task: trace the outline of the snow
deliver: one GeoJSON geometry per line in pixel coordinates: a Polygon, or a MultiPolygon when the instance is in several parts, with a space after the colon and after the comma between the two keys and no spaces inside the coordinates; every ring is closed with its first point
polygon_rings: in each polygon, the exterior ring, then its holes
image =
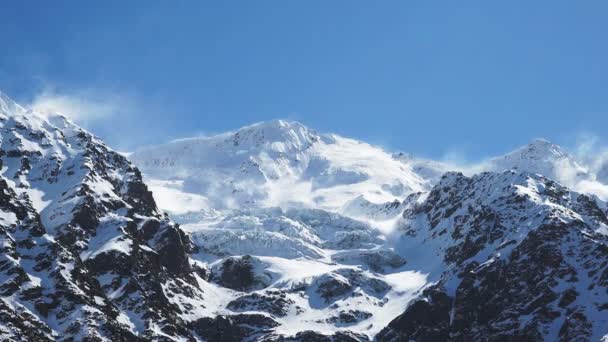
{"type": "MultiPolygon", "coordinates": [[[[213,209],[226,209],[240,207],[299,206],[314,207],[337,211],[348,201],[362,194],[371,201],[379,203],[392,201],[413,191],[419,191],[429,188],[424,180],[412,171],[408,166],[377,147],[335,135],[322,135],[298,123],[278,120],[245,127],[233,133],[227,133],[212,137],[185,139],[158,146],[148,147],[135,152],[130,157],[140,167],[155,190],[167,193],[179,202],[183,202],[183,195],[167,189],[177,189],[188,196],[197,195],[204,197],[213,209]]],[[[171,211],[176,209],[176,205],[169,204],[160,208],[171,211]]]]}
{"type": "Polygon", "coordinates": [[[152,179],[147,182],[150,191],[152,191],[157,205],[165,210],[177,215],[198,211],[211,211],[211,208],[206,197],[195,193],[188,193],[183,190],[184,181],[174,180],[164,180],[152,179]]]}
{"type": "Polygon", "coordinates": [[[16,215],[12,212],[0,211],[0,218],[1,224],[8,225],[10,225],[16,223],[17,219],[16,215]]]}
{"type": "Polygon", "coordinates": [[[595,194],[604,200],[608,200],[608,184],[602,183],[602,179],[592,172],[592,166],[585,166],[582,161],[567,152],[559,146],[543,139],[536,139],[531,143],[505,155],[491,159],[481,164],[480,170],[499,172],[510,169],[542,175],[555,180],[571,188],[576,191],[595,194]]]}
{"type": "Polygon", "coordinates": [[[131,252],[132,241],[124,236],[120,227],[125,225],[125,220],[117,215],[111,214],[101,219],[100,225],[95,236],[90,239],[88,245],[88,249],[80,253],[81,260],[85,260],[94,257],[100,254],[113,251],[129,255],[131,252]]]}
{"type": "MultiPolygon", "coordinates": [[[[277,327],[276,332],[287,335],[293,335],[300,331],[307,330],[313,330],[328,334],[341,330],[349,330],[366,334],[373,336],[393,319],[402,313],[408,302],[414,298],[428,283],[425,275],[415,271],[405,271],[383,276],[366,272],[364,274],[370,277],[384,280],[392,288],[380,299],[355,296],[351,298],[345,298],[337,301],[329,308],[316,293],[309,291],[305,297],[290,293],[290,289],[298,287],[302,284],[312,284],[317,279],[332,272],[345,269],[359,270],[356,266],[345,266],[322,260],[298,259],[288,259],[277,257],[259,257],[265,266],[264,271],[276,275],[269,288],[288,291],[288,298],[292,299],[304,311],[296,312],[290,312],[286,317],[274,317],[281,325],[277,327]],[[327,319],[338,314],[342,309],[351,310],[361,310],[372,314],[373,318],[359,322],[353,325],[339,326],[326,322],[327,319]]],[[[214,302],[211,302],[205,312],[210,313],[226,312],[225,304],[235,297],[233,293],[206,284],[206,292],[213,291],[214,302]]]]}
{"type": "MultiPolygon", "coordinates": [[[[290,310],[286,317],[274,317],[281,324],[276,331],[288,335],[307,329],[328,333],[343,330],[357,331],[373,336],[401,312],[423,287],[428,285],[426,275],[410,269],[400,269],[386,275],[368,272],[365,266],[350,262],[348,253],[343,263],[336,263],[331,256],[337,253],[344,235],[350,232],[365,232],[366,239],[357,241],[370,241],[370,245],[363,244],[362,251],[375,250],[387,243],[376,228],[367,223],[351,219],[332,212],[316,209],[294,209],[268,208],[264,209],[239,210],[224,214],[224,218],[182,226],[192,235],[194,243],[208,252],[212,251],[216,256],[204,254],[195,255],[197,261],[213,269],[222,261],[221,255],[255,255],[261,263],[257,272],[273,276],[268,288],[256,292],[262,293],[269,289],[283,290],[301,309],[297,312],[290,310]],[[368,295],[360,289],[353,290],[363,295],[340,299],[330,309],[314,290],[315,281],[342,270],[353,270],[367,277],[384,281],[391,287],[387,293],[378,298],[368,295]],[[354,324],[343,325],[326,321],[339,315],[342,310],[358,310],[369,313],[374,317],[354,324]],[[291,289],[299,288],[303,283],[310,287],[304,297],[291,289]]],[[[211,285],[205,285],[208,292],[212,292],[215,300],[206,303],[206,308],[196,314],[231,313],[224,306],[236,297],[233,292],[211,285]]]]}
{"type": "MultiPolygon", "coordinates": [[[[344,278],[335,272],[354,270],[369,278],[383,280],[391,289],[379,298],[360,292],[360,296],[337,299],[331,308],[311,289],[304,295],[287,295],[304,311],[277,318],[280,325],[275,331],[288,336],[307,329],[327,334],[340,330],[360,332],[372,337],[405,310],[409,302],[418,296],[423,289],[439,281],[450,266],[444,262],[445,252],[453,242],[448,234],[435,238],[427,228],[430,224],[424,216],[417,216],[413,222],[403,218],[404,211],[415,209],[425,201],[432,186],[444,181],[441,177],[446,171],[459,170],[472,174],[487,171],[500,172],[513,169],[523,173],[503,173],[487,177],[480,202],[488,205],[504,194],[504,188],[510,186],[517,194],[528,197],[537,207],[528,207],[525,212],[508,214],[531,218],[522,224],[517,219],[506,238],[488,247],[474,257],[484,267],[509,254],[512,246],[503,242],[507,239],[522,240],[526,235],[524,227],[531,229],[549,212],[558,209],[566,220],[586,220],[582,216],[548,199],[543,193],[545,184],[535,174],[547,175],[576,189],[596,194],[601,205],[603,185],[589,169],[558,146],[543,140],[537,140],[511,153],[471,166],[457,167],[447,163],[413,157],[404,153],[391,154],[378,147],[332,134],[320,134],[296,122],[279,120],[251,125],[238,130],[210,137],[182,139],[163,145],[144,148],[129,155],[141,169],[161,208],[168,211],[203,251],[195,256],[197,262],[212,268],[227,256],[253,255],[262,262],[264,273],[274,275],[268,289],[286,290],[306,284],[311,286],[324,277],[344,278]],[[406,264],[396,269],[387,268],[384,273],[371,273],[358,254],[372,251],[386,251],[405,258],[406,264]],[[345,308],[369,312],[373,317],[348,325],[328,322],[330,318],[345,308]],[[493,253],[500,246],[502,251],[493,253]]],[[[204,283],[206,291],[213,294],[208,306],[195,314],[231,313],[225,306],[238,295],[214,284],[204,283]]],[[[454,294],[458,278],[451,278],[444,284],[449,294],[454,294]]],[[[449,226],[452,221],[445,221],[436,230],[449,226]]],[[[598,232],[605,233],[608,229],[600,224],[598,232]]]]}

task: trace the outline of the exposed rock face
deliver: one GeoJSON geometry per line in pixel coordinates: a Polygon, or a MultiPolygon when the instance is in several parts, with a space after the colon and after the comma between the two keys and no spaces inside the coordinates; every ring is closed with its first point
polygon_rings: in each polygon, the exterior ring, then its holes
{"type": "Polygon", "coordinates": [[[491,339],[496,340],[598,340],[605,335],[608,318],[608,238],[597,231],[608,223],[606,216],[590,197],[574,193],[551,180],[538,175],[523,174],[509,171],[499,174],[488,173],[468,178],[458,174],[447,174],[432,191],[425,203],[414,210],[405,213],[403,227],[407,237],[412,239],[424,237],[424,244],[443,255],[444,269],[437,284],[427,289],[419,299],[409,305],[406,311],[377,336],[378,340],[400,341],[405,340],[428,341],[449,340],[458,341],[491,339]]]}
{"type": "Polygon", "coordinates": [[[371,271],[381,273],[392,271],[406,265],[407,261],[402,257],[393,251],[391,250],[384,250],[381,249],[377,250],[364,250],[362,251],[358,250],[339,253],[333,256],[332,259],[341,263],[367,266],[371,271]]]}
{"type": "Polygon", "coordinates": [[[259,271],[263,267],[259,259],[247,255],[242,257],[230,257],[223,260],[219,266],[215,268],[210,279],[225,287],[239,291],[249,291],[262,289],[268,286],[272,279],[271,275],[259,271]]]}
{"type": "Polygon", "coordinates": [[[263,293],[255,293],[246,295],[228,303],[227,308],[233,311],[261,311],[269,313],[275,316],[282,317],[287,315],[290,309],[296,302],[289,298],[284,291],[271,290],[263,293]]]}
{"type": "Polygon", "coordinates": [[[279,324],[271,318],[263,315],[255,314],[241,314],[229,316],[218,316],[214,318],[202,318],[196,321],[191,324],[192,329],[201,337],[206,341],[211,342],[238,342],[246,340],[250,340],[270,333],[272,328],[276,327],[279,324]]]}
{"type": "Polygon", "coordinates": [[[331,323],[336,323],[343,326],[353,325],[361,321],[372,317],[372,314],[368,312],[356,310],[350,310],[344,311],[339,312],[338,316],[333,317],[327,320],[331,323]]]}
{"type": "Polygon", "coordinates": [[[315,280],[312,289],[329,303],[333,302],[341,297],[348,295],[353,295],[352,292],[356,290],[358,294],[364,293],[370,296],[381,298],[390,290],[390,286],[383,281],[379,279],[365,275],[363,272],[351,269],[340,269],[322,276],[315,280]]]}
{"type": "Polygon", "coordinates": [[[187,311],[180,304],[180,297],[202,299],[203,293],[191,268],[189,254],[191,247],[188,237],[173,223],[160,213],[138,170],[123,156],[111,150],[95,137],[60,116],[46,117],[27,111],[3,97],[5,111],[0,114],[0,152],[3,168],[0,179],[0,234],[2,241],[0,259],[0,336],[4,339],[27,340],[85,339],[98,340],[128,340],[173,337],[193,338],[193,333],[187,329],[183,318],[187,311]]]}
{"type": "Polygon", "coordinates": [[[332,335],[328,335],[313,331],[303,331],[291,336],[271,335],[263,338],[259,342],[360,342],[369,341],[366,335],[358,334],[348,331],[341,331],[332,335]]]}

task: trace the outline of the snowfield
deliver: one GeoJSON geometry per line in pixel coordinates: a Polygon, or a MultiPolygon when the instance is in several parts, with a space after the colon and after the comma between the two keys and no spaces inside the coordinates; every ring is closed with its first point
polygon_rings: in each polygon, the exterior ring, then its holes
{"type": "Polygon", "coordinates": [[[215,209],[230,209],[248,207],[264,207],[296,205],[337,211],[351,199],[362,196],[375,203],[390,202],[410,193],[429,189],[429,183],[413,171],[409,165],[401,162],[382,150],[365,143],[333,135],[322,135],[295,122],[276,120],[246,127],[234,132],[211,137],[176,140],[168,144],[141,149],[132,154],[131,158],[142,170],[151,184],[158,190],[163,187],[181,191],[171,193],[179,204],[193,194],[206,197],[209,205],[215,209]]]}

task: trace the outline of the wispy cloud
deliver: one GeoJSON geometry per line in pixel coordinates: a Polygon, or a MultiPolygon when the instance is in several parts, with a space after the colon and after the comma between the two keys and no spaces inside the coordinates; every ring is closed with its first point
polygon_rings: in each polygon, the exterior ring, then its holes
{"type": "Polygon", "coordinates": [[[87,85],[67,84],[61,81],[55,82],[42,78],[37,78],[37,86],[33,88],[38,90],[21,101],[24,107],[35,110],[42,114],[60,114],[66,116],[80,126],[85,128],[101,138],[116,150],[125,151],[133,151],[139,146],[153,145],[166,141],[172,137],[169,130],[170,124],[179,118],[179,114],[184,112],[182,105],[157,94],[145,94],[136,89],[127,86],[110,84],[102,82],[94,85],[87,85]]]}
{"type": "Polygon", "coordinates": [[[83,125],[88,125],[96,121],[113,117],[129,111],[133,106],[132,101],[126,96],[108,91],[90,88],[86,89],[72,90],[65,90],[59,91],[51,87],[45,87],[39,94],[35,95],[28,107],[44,114],[49,114],[56,113],[64,115],[76,122],[83,125]]]}
{"type": "Polygon", "coordinates": [[[604,167],[608,166],[608,145],[602,142],[601,136],[588,132],[578,134],[574,151],[575,156],[589,167],[591,172],[596,173],[601,172],[604,167]]]}

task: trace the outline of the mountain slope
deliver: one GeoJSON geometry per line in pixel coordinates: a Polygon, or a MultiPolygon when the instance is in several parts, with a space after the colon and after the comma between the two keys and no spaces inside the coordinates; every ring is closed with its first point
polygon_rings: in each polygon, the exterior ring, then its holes
{"type": "Polygon", "coordinates": [[[0,231],[3,241],[0,267],[2,280],[0,304],[2,321],[0,336],[11,339],[70,339],[132,340],[137,337],[156,338],[164,336],[193,337],[182,318],[185,313],[177,302],[180,296],[202,297],[194,270],[190,266],[188,253],[191,244],[183,232],[158,211],[151,194],[143,183],[139,171],[122,156],[110,149],[95,137],[58,115],[44,116],[24,109],[2,95],[0,119],[0,154],[2,162],[0,185],[2,196],[0,231]]]}
{"type": "Polygon", "coordinates": [[[446,174],[433,189],[424,203],[405,212],[401,225],[398,249],[411,266],[429,274],[429,280],[436,281],[376,338],[382,341],[397,341],[478,340],[488,338],[496,340],[598,340],[608,335],[608,239],[606,234],[607,216],[590,197],[575,193],[543,176],[512,171],[485,173],[469,178],[454,173],[446,174]]]}
{"type": "MultiPolygon", "coordinates": [[[[2,164],[0,179],[0,233],[2,237],[0,260],[0,335],[3,339],[26,340],[200,340],[213,341],[330,339],[348,341],[367,341],[397,314],[426,282],[424,276],[414,272],[400,272],[405,261],[385,246],[384,235],[368,224],[320,209],[294,208],[288,210],[259,208],[226,212],[185,225],[183,230],[159,211],[138,170],[123,156],[113,151],[97,138],[59,115],[44,116],[24,109],[3,96],[0,120],[0,153],[2,164]]],[[[315,167],[293,168],[312,185],[325,186],[349,182],[348,169],[335,171],[341,177],[327,176],[335,169],[321,168],[327,173],[302,176],[315,167]]],[[[311,147],[305,142],[292,146],[303,159],[311,147]]],[[[251,138],[238,138],[239,144],[259,141],[251,138]]],[[[276,166],[288,159],[280,159],[276,166]]]]}
{"type": "Polygon", "coordinates": [[[155,147],[133,154],[159,188],[180,184],[175,190],[198,189],[196,196],[206,195],[204,213],[172,214],[192,237],[199,251],[192,258],[211,269],[210,281],[245,293],[233,298],[226,309],[241,312],[274,312],[278,325],[273,332],[293,337],[304,329],[326,335],[345,332],[359,334],[358,339],[375,336],[379,340],[407,340],[480,339],[486,336],[538,339],[599,338],[607,333],[601,329],[604,294],[600,290],[587,297],[582,289],[595,282],[602,285],[605,264],[606,204],[596,197],[578,194],[550,179],[581,189],[581,185],[597,183],[595,175],[559,146],[540,139],[504,156],[491,159],[476,169],[493,171],[468,178],[455,174],[441,175],[452,167],[446,164],[399,154],[389,156],[384,151],[340,137],[319,135],[298,124],[279,121],[253,125],[232,133],[210,138],[180,141],[159,148],[155,147]],[[194,179],[216,173],[247,190],[221,193],[240,209],[215,203],[214,192],[191,186],[194,179]],[[251,271],[249,285],[227,280],[235,264],[251,271]],[[588,271],[595,276],[581,274],[567,284],[552,274],[588,271]],[[546,265],[544,255],[562,255],[562,249],[572,256],[546,265]],[[573,297],[577,293],[577,308],[556,299],[573,297]],[[233,161],[253,161],[247,173],[233,161]],[[538,297],[548,300],[532,308],[523,308],[538,297]],[[196,157],[210,164],[191,166],[196,157]],[[392,230],[394,222],[403,213],[397,232],[392,230]],[[158,156],[165,155],[167,168],[161,167],[158,156]],[[362,284],[372,282],[378,287],[363,289],[362,284]],[[523,270],[532,277],[523,279],[517,270],[523,270]],[[559,311],[560,317],[568,317],[567,324],[555,317],[559,311]],[[246,192],[245,201],[232,200],[246,192]],[[549,267],[557,269],[549,275],[543,272],[549,267]],[[483,273],[492,267],[499,267],[494,273],[483,273]],[[490,312],[494,307],[509,314],[490,312]],[[341,215],[363,219],[365,224],[341,215]],[[398,172],[404,172],[408,177],[399,179],[398,172]],[[524,318],[532,320],[527,325],[521,322],[524,318]],[[563,231],[573,232],[563,239],[563,231]],[[534,282],[552,284],[539,287],[534,282]],[[285,209],[268,207],[279,204],[285,209]],[[482,314],[494,321],[484,321],[482,314]]]}
{"type": "Polygon", "coordinates": [[[537,139],[530,143],[502,156],[490,159],[488,168],[493,171],[502,171],[510,169],[544,175],[549,178],[565,182],[573,182],[590,177],[588,169],[584,167],[571,155],[558,146],[544,139],[537,139]]]}
{"type": "Polygon", "coordinates": [[[594,165],[587,165],[560,147],[543,139],[536,139],[531,143],[505,155],[491,159],[475,169],[499,172],[510,169],[544,175],[561,183],[576,191],[595,195],[605,201],[608,200],[608,185],[607,180],[604,176],[604,171],[594,165]]]}

